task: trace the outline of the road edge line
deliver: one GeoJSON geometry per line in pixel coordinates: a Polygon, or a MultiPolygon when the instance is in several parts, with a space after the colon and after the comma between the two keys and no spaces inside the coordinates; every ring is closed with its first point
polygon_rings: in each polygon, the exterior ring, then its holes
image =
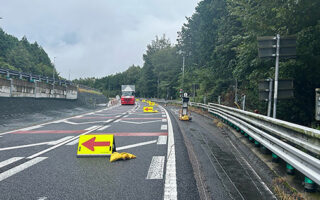
{"type": "Polygon", "coordinates": [[[164,109],[165,113],[166,111],[166,116],[168,120],[168,143],[167,154],[166,171],[165,176],[164,195],[164,200],[176,200],[177,198],[177,191],[176,172],[176,165],[175,150],[174,135],[172,123],[171,119],[169,115],[168,111],[161,106],[159,105],[160,108],[164,109]]]}

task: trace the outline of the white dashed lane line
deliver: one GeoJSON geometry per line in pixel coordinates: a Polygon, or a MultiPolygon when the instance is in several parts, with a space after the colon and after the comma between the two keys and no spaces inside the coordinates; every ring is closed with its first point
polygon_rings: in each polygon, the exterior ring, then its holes
{"type": "Polygon", "coordinates": [[[19,165],[4,172],[0,174],[0,182],[20,172],[40,162],[48,158],[46,157],[37,157],[24,163],[19,165]]]}
{"type": "Polygon", "coordinates": [[[0,162],[0,168],[4,167],[15,162],[20,160],[24,158],[25,157],[15,157],[8,159],[4,161],[0,162]]]}
{"type": "Polygon", "coordinates": [[[167,136],[159,136],[157,141],[157,145],[163,145],[167,143],[167,136]]]}
{"type": "Polygon", "coordinates": [[[163,179],[163,173],[165,158],[165,156],[153,156],[148,172],[146,179],[163,179]]]}
{"type": "Polygon", "coordinates": [[[168,129],[167,125],[161,125],[161,128],[159,129],[163,130],[167,130],[168,129]]]}

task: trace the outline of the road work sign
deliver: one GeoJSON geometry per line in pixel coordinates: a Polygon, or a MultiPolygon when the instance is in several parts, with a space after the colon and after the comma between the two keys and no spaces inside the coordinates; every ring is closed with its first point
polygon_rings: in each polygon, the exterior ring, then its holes
{"type": "Polygon", "coordinates": [[[79,138],[79,142],[77,152],[77,157],[82,157],[82,156],[86,157],[91,156],[109,156],[111,155],[113,151],[114,141],[114,136],[112,135],[81,135],[79,138]]]}
{"type": "Polygon", "coordinates": [[[143,107],[143,111],[146,112],[159,112],[157,110],[153,110],[153,107],[143,107]]]}

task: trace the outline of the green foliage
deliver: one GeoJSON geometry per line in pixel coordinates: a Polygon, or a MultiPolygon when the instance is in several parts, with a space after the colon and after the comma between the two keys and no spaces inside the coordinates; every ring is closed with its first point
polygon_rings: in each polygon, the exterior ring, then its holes
{"type": "MultiPolygon", "coordinates": [[[[281,36],[292,35],[297,35],[297,57],[293,59],[280,59],[279,79],[292,78],[294,82],[294,92],[295,98],[290,100],[280,100],[278,104],[278,118],[297,123],[307,125],[314,123],[314,89],[320,86],[320,11],[320,1],[310,0],[257,0],[253,1],[243,0],[204,0],[199,2],[194,14],[188,18],[178,34],[178,44],[173,46],[165,36],[155,39],[147,47],[147,52],[143,55],[144,63],[142,68],[133,66],[124,72],[98,79],[90,85],[104,90],[110,95],[120,94],[120,84],[136,84],[138,96],[146,97],[177,98],[179,89],[183,88],[185,92],[197,95],[193,98],[198,101],[206,100],[215,102],[220,95],[224,104],[234,106],[234,91],[235,79],[239,85],[239,95],[246,95],[246,108],[250,110],[258,109],[262,115],[266,113],[266,103],[258,100],[258,86],[259,80],[274,76],[275,59],[260,59],[258,55],[257,36],[275,36],[278,32],[281,36]],[[181,68],[183,55],[185,57],[185,75],[182,79],[181,68]],[[182,56],[176,53],[181,50],[182,56]]],[[[29,61],[27,56],[24,60],[29,61]]]]}
{"type": "MultiPolygon", "coordinates": [[[[34,74],[46,76],[52,76],[53,66],[46,52],[36,42],[32,44],[28,41],[26,37],[23,37],[20,41],[15,37],[7,34],[0,28],[0,67],[34,74]]],[[[56,72],[56,78],[58,75],[56,72]]]]}

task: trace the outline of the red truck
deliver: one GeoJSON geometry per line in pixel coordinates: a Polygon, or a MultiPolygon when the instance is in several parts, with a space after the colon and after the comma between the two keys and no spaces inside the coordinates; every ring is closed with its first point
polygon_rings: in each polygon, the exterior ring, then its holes
{"type": "Polygon", "coordinates": [[[122,92],[121,99],[121,105],[134,105],[135,103],[135,85],[122,85],[121,88],[122,92]]]}

